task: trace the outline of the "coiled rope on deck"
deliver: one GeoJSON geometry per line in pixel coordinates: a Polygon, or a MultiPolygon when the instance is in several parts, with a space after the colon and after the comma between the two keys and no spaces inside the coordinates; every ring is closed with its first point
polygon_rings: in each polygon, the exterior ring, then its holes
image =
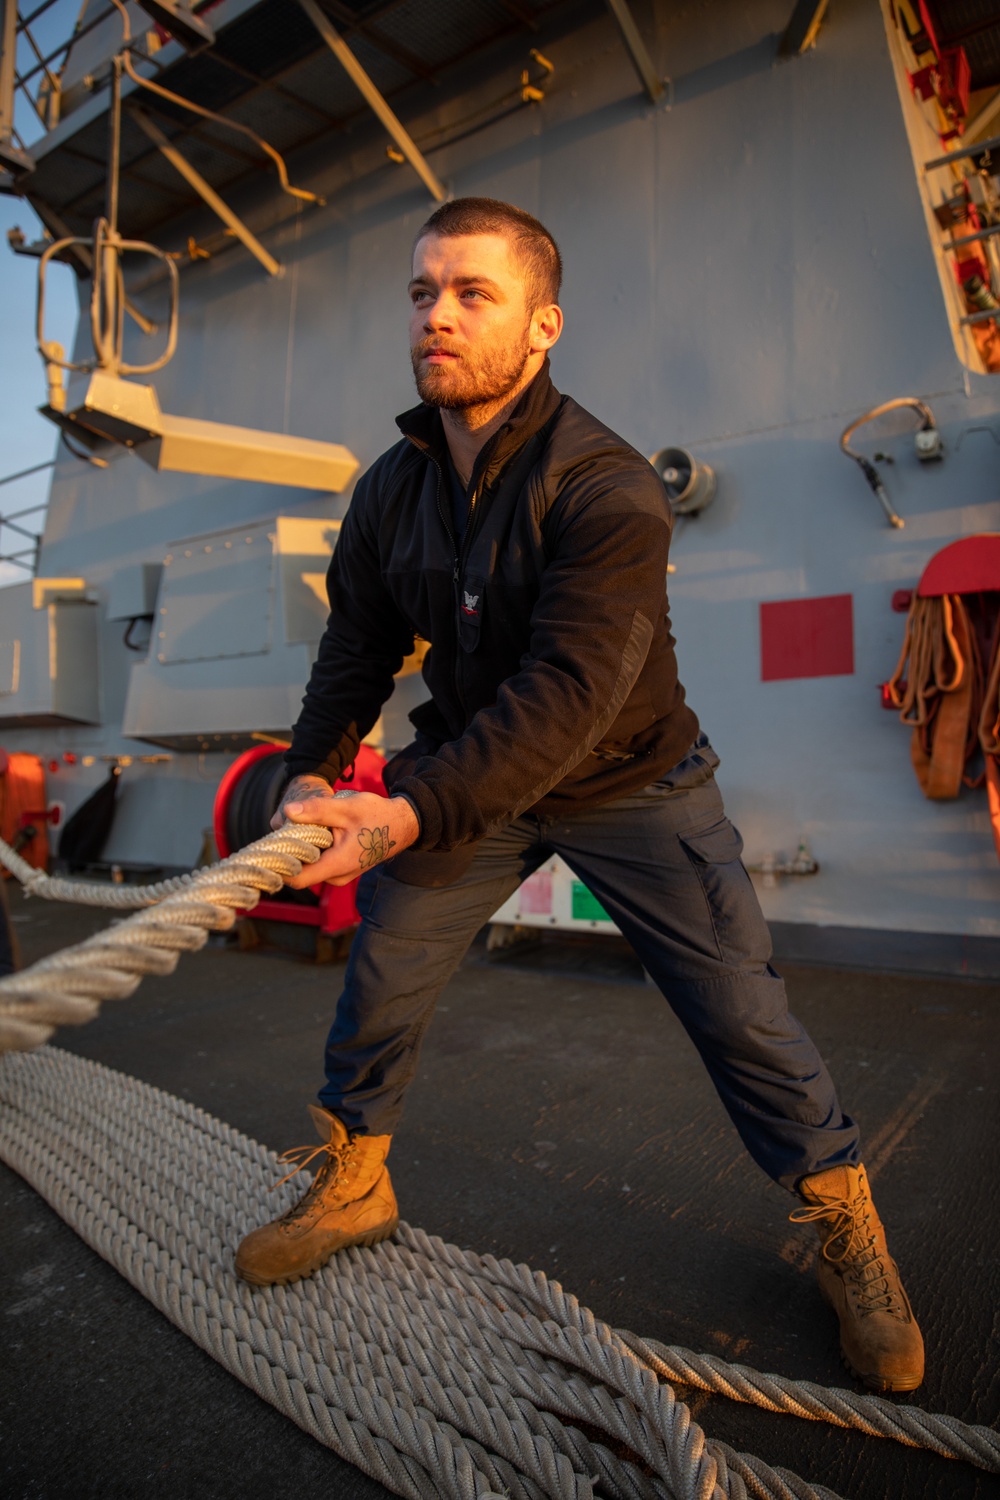
{"type": "Polygon", "coordinates": [[[707,1438],[666,1381],[689,1383],[765,1407],[886,1436],[1000,1472],[999,1435],[874,1398],[781,1379],[612,1330],[541,1273],[462,1250],[403,1225],[395,1242],[340,1253],[321,1273],[288,1287],[254,1290],[236,1279],[232,1251],[246,1232],[290,1206],[299,1188],[271,1189],[282,1168],[276,1156],[192,1105],[99,1065],[39,1045],[59,1022],[90,1020],[100,999],[130,995],[143,973],[171,971],[181,950],[202,946],[207,931],[222,928],[330,845],[328,829],[288,824],[220,864],[197,874],[153,908],[0,982],[0,1078],[0,1157],[24,1176],[81,1236],[212,1357],[320,1440],[401,1496],[449,1500],[588,1500],[597,1493],[621,1500],[834,1500],[829,1491],[707,1438]]]}
{"type": "Polygon", "coordinates": [[[467,1500],[506,1493],[515,1500],[590,1500],[596,1491],[623,1500],[747,1500],[829,1500],[829,1493],[708,1442],[683,1403],[610,1329],[539,1273],[465,1252],[403,1225],[395,1242],[340,1253],[322,1272],[290,1286],[256,1290],[239,1281],[232,1270],[233,1249],[252,1226],[290,1206],[298,1191],[293,1183],[271,1191],[282,1166],[274,1154],[185,1102],[94,1063],[46,1047],[0,1063],[0,1152],[84,1239],[208,1353],[296,1422],[395,1493],[419,1500],[467,1500]],[[570,1424],[582,1420],[634,1455],[623,1459],[570,1424]]]}

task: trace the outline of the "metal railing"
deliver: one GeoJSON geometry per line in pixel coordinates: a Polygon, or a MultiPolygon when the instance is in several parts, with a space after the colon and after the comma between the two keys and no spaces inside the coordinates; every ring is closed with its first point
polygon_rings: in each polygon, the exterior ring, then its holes
{"type": "MultiPolygon", "coordinates": [[[[46,510],[48,503],[47,499],[7,515],[0,514],[0,549],[4,540],[4,531],[8,530],[27,540],[31,545],[11,552],[0,551],[0,563],[8,563],[24,569],[33,576],[37,573],[42,535],[18,524],[20,518],[46,510]]],[[[38,470],[52,465],[38,465],[38,470]]],[[[22,472],[33,473],[34,468],[22,472]]],[[[22,477],[18,475],[9,478],[22,477]]]]}
{"type": "Polygon", "coordinates": [[[32,33],[31,26],[50,9],[57,0],[45,0],[28,15],[18,17],[17,36],[25,38],[36,62],[24,73],[15,72],[15,88],[21,91],[45,130],[50,130],[58,123],[61,86],[60,74],[72,47],[115,13],[113,5],[101,9],[84,24],[77,24],[67,39],[61,42],[50,52],[43,54],[32,33]],[[38,87],[38,96],[33,94],[29,86],[40,74],[48,88],[43,102],[41,82],[38,87]]]}

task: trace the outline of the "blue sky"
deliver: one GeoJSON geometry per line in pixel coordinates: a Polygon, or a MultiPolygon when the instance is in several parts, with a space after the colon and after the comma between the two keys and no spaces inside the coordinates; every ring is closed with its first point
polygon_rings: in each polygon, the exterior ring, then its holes
{"type": "MultiPolygon", "coordinates": [[[[0,225],[3,231],[0,254],[0,479],[54,457],[58,431],[36,410],[46,399],[45,371],[35,348],[35,298],[37,261],[12,254],[6,242],[6,231],[18,224],[31,241],[42,233],[31,207],[16,199],[0,196],[0,225]]],[[[51,278],[47,307],[49,334],[71,349],[78,312],[73,271],[57,265],[51,278]]],[[[47,498],[51,470],[45,471],[0,487],[0,514],[12,514],[47,498]]],[[[23,569],[0,563],[0,585],[29,577],[23,569]]],[[[15,551],[20,544],[16,533],[4,529],[0,535],[3,552],[15,551]]],[[[45,513],[27,516],[19,523],[40,531],[45,513]]]]}
{"type": "MultiPolygon", "coordinates": [[[[45,372],[35,347],[35,309],[37,261],[11,253],[5,237],[9,229],[19,225],[29,240],[41,237],[42,229],[31,207],[24,200],[0,195],[0,447],[0,478],[52,458],[56,450],[57,430],[36,411],[46,398],[45,372]]],[[[77,320],[77,303],[74,274],[66,267],[54,265],[47,300],[48,335],[71,349],[77,320]]],[[[79,12],[79,0],[60,0],[32,29],[36,41],[46,52],[70,34],[79,12]]],[[[46,499],[51,471],[46,471],[0,487],[0,514],[10,514],[46,499]]],[[[14,122],[28,144],[41,130],[26,100],[19,98],[14,122]]],[[[29,575],[19,568],[0,563],[0,585],[22,580],[29,575]]],[[[0,552],[14,551],[20,545],[15,532],[0,531],[0,552]]],[[[18,71],[25,70],[31,53],[22,39],[17,55],[18,71]]],[[[40,531],[44,512],[26,517],[22,524],[40,531]]]]}

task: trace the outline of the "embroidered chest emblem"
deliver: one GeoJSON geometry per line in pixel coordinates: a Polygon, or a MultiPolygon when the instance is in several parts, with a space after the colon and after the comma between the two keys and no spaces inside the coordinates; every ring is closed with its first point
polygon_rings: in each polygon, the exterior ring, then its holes
{"type": "Polygon", "coordinates": [[[480,596],[463,590],[463,599],[462,610],[466,615],[473,616],[478,615],[478,604],[480,596]]]}

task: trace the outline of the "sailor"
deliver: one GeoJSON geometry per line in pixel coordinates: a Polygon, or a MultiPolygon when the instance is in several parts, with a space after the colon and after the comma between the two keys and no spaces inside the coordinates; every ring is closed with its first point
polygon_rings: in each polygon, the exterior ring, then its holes
{"type": "Polygon", "coordinates": [[[820,1291],[839,1316],[842,1354],[857,1377],[873,1390],[909,1391],[923,1379],[923,1342],[870,1194],[855,1123],[843,1111],[817,1048],[787,1007],[783,981],[772,966],[769,935],[714,776],[718,761],[679,684],[665,590],[671,514],[662,484],[645,458],[551,383],[548,355],[562,332],[560,255],[551,234],[529,213],[492,199],[463,198],[440,207],[417,233],[409,292],[411,357],[420,404],[397,419],[402,436],[358,481],[327,575],[331,612],[286,759],[291,778],[275,820],[327,825],[334,842],[292,885],[359,881],[360,922],[325,1052],[326,1082],[311,1110],[322,1144],[290,1153],[292,1161],[319,1160],[314,1182],[293,1209],[245,1238],[235,1259],[239,1275],[256,1285],[288,1282],[312,1273],[344,1246],[373,1244],[393,1233],[399,1215],[385,1160],[437,997],[481,928],[527,876],[558,853],[611,915],[691,1037],[746,1148],[763,1171],[799,1198],[792,1220],[816,1222],[820,1291]],[[411,714],[415,739],[384,770],[388,797],[334,793],[418,641],[430,643],[421,669],[430,697],[411,714]]]}

